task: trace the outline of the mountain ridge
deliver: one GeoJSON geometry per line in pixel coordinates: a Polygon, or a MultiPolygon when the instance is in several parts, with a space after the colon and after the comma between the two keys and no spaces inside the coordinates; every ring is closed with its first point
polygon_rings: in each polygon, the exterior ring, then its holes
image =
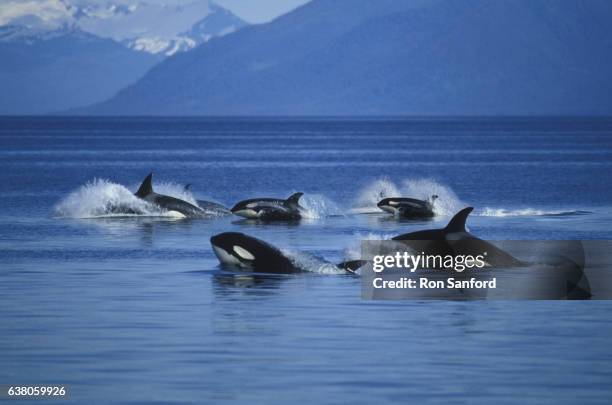
{"type": "Polygon", "coordinates": [[[170,58],[156,66],[138,82],[120,91],[116,97],[81,111],[94,114],[197,115],[512,115],[612,114],[610,75],[612,67],[610,32],[606,22],[612,15],[612,6],[604,1],[594,0],[588,3],[566,1],[548,2],[541,0],[501,0],[494,2],[479,0],[417,2],[413,3],[315,0],[267,24],[249,27],[231,35],[213,40],[192,51],[170,58]]]}
{"type": "Polygon", "coordinates": [[[140,0],[106,0],[95,3],[83,0],[39,0],[38,7],[27,8],[20,14],[7,9],[4,16],[0,6],[0,25],[16,25],[25,27],[35,31],[53,31],[65,26],[74,26],[84,31],[102,38],[110,38],[132,49],[155,54],[160,53],[167,56],[182,51],[191,49],[213,37],[228,34],[248,24],[226,9],[211,0],[192,1],[184,4],[173,5],[140,0]]]}

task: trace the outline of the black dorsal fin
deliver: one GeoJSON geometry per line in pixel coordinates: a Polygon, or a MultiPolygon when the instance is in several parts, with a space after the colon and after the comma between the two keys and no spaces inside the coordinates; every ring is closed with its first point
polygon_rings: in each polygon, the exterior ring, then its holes
{"type": "Polygon", "coordinates": [[[473,207],[466,207],[460,211],[452,218],[448,224],[445,229],[448,232],[467,232],[465,227],[467,218],[469,214],[473,211],[473,207]]]}
{"type": "Polygon", "coordinates": [[[143,198],[152,193],[153,193],[152,180],[153,173],[150,173],[144,180],[135,195],[140,198],[143,198]]]}
{"type": "Polygon", "coordinates": [[[303,195],[303,193],[301,192],[297,192],[293,194],[286,200],[288,205],[291,206],[299,206],[299,200],[303,195]]]}

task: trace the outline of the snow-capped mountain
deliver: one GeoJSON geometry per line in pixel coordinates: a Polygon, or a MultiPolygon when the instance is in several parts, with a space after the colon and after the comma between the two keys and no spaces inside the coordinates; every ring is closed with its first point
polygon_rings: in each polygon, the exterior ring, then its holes
{"type": "Polygon", "coordinates": [[[158,35],[154,33],[147,35],[138,35],[132,38],[122,41],[130,48],[151,53],[158,53],[162,52],[167,55],[171,55],[177,52],[191,49],[200,44],[209,40],[214,37],[219,37],[233,32],[247,24],[245,22],[227,10],[213,3],[208,3],[208,12],[206,16],[191,25],[189,29],[183,31],[175,35],[158,35]]]}
{"type": "Polygon", "coordinates": [[[85,32],[104,38],[110,38],[132,49],[149,53],[171,55],[179,51],[188,50],[213,37],[221,36],[234,31],[245,25],[245,22],[227,10],[209,0],[184,1],[170,4],[145,0],[5,0],[0,3],[0,25],[9,25],[25,27],[37,33],[52,32],[66,26],[74,26],[85,32]]]}

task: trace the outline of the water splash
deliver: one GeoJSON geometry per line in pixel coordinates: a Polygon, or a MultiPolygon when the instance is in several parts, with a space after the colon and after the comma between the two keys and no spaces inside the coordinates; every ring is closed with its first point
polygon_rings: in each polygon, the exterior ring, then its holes
{"type": "Polygon", "coordinates": [[[123,186],[104,179],[96,179],[87,183],[61,200],[55,207],[54,211],[57,216],[72,218],[90,218],[110,216],[151,215],[161,215],[161,211],[156,207],[134,196],[130,190],[123,186]]]}
{"type": "Polygon", "coordinates": [[[375,181],[363,188],[359,194],[351,212],[354,213],[380,213],[381,211],[376,205],[381,199],[391,197],[408,197],[426,200],[433,195],[439,195],[434,205],[434,211],[437,215],[448,216],[453,215],[458,211],[467,205],[456,195],[450,187],[432,179],[425,178],[417,179],[406,179],[402,181],[401,186],[398,186],[389,179],[384,178],[375,181]]]}
{"type": "Polygon", "coordinates": [[[409,197],[425,200],[436,194],[439,198],[435,201],[433,210],[436,215],[447,216],[452,216],[467,205],[457,196],[451,188],[432,179],[407,179],[402,182],[401,190],[403,195],[409,197]]]}
{"type": "Polygon", "coordinates": [[[300,200],[300,204],[304,209],[301,213],[303,218],[308,219],[318,219],[326,217],[343,215],[343,212],[337,204],[326,196],[318,194],[305,194],[300,200]]]}
{"type": "Polygon", "coordinates": [[[556,217],[575,216],[593,214],[589,211],[579,210],[544,210],[532,208],[526,208],[511,210],[500,208],[494,208],[486,207],[480,212],[476,214],[480,216],[491,217],[509,217],[532,216],[543,216],[556,217]]]}
{"type": "Polygon", "coordinates": [[[377,203],[382,199],[390,197],[394,197],[401,196],[401,193],[398,187],[390,180],[386,178],[383,178],[375,181],[367,185],[360,191],[351,213],[378,213],[382,211],[377,207],[377,203]]]}
{"type": "Polygon", "coordinates": [[[331,263],[323,259],[313,255],[303,252],[285,249],[281,252],[288,257],[297,268],[314,273],[331,275],[338,274],[347,274],[346,270],[342,269],[331,263]]]}
{"type": "Polygon", "coordinates": [[[367,233],[356,233],[355,237],[351,243],[344,249],[344,257],[348,260],[358,260],[362,258],[361,245],[361,241],[366,241],[389,240],[397,234],[391,233],[381,233],[369,232],[367,233]]]}

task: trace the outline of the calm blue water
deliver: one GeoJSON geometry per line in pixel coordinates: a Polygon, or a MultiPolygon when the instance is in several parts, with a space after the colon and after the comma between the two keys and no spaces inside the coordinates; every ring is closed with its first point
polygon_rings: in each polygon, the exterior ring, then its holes
{"type": "Polygon", "coordinates": [[[608,403],[612,395],[612,306],[607,302],[362,302],[359,278],[314,273],[266,279],[222,276],[208,241],[213,234],[233,229],[254,235],[283,248],[304,251],[335,262],[354,255],[361,239],[386,237],[414,230],[444,225],[453,212],[469,204],[477,208],[468,223],[472,232],[487,239],[612,239],[612,119],[501,120],[269,120],[1,118],[0,131],[0,384],[69,384],[73,402],[176,403],[284,403],[295,400],[331,403],[378,403],[383,400],[437,403],[608,403]],[[178,220],[166,218],[91,218],[102,200],[122,198],[122,192],[133,191],[151,170],[161,191],[179,193],[184,183],[192,183],[194,196],[229,204],[254,196],[286,196],[302,190],[313,217],[299,225],[252,225],[234,217],[204,220],[178,220]],[[440,195],[440,217],[431,222],[397,222],[372,212],[379,194],[440,195]]]}

